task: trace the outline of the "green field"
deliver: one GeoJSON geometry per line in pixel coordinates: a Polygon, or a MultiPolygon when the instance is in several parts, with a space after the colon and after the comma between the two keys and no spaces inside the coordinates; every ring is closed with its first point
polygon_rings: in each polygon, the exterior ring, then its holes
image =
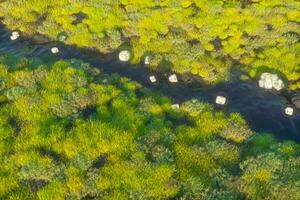
{"type": "Polygon", "coordinates": [[[256,199],[281,199],[298,200],[300,196],[299,178],[300,174],[300,145],[292,142],[278,142],[269,135],[251,131],[241,116],[235,112],[227,116],[222,112],[215,112],[211,105],[195,100],[184,102],[179,110],[172,109],[170,100],[162,95],[154,93],[127,79],[114,75],[109,76],[101,74],[98,70],[77,60],[63,61],[52,63],[45,63],[37,59],[25,59],[3,54],[0,59],[0,77],[1,83],[0,104],[0,199],[22,200],[27,199],[53,200],[76,199],[107,199],[116,200],[131,199],[135,200],[174,199],[190,200],[199,199],[211,200],[256,199]]]}
{"type": "Polygon", "coordinates": [[[300,2],[296,0],[142,0],[14,0],[5,0],[0,2],[0,16],[5,24],[11,29],[18,29],[28,35],[41,34],[55,40],[64,32],[68,37],[65,43],[74,44],[80,47],[95,48],[104,53],[112,52],[121,49],[129,49],[132,54],[131,63],[140,63],[146,55],[151,55],[150,68],[154,69],[167,66],[179,73],[185,73],[190,72],[201,77],[206,83],[211,84],[229,80],[232,69],[237,69],[244,74],[243,78],[254,78],[264,71],[270,71],[278,73],[285,79],[289,81],[289,88],[293,90],[300,87],[300,46],[299,42],[300,26],[300,2]]]}

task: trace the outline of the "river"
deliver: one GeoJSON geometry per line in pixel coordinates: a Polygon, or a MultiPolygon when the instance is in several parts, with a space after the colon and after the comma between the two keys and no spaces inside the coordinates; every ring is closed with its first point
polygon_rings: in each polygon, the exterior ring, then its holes
{"type": "Polygon", "coordinates": [[[151,72],[144,65],[132,65],[128,63],[121,63],[118,59],[117,54],[104,55],[91,50],[78,48],[60,43],[56,42],[50,42],[43,44],[38,44],[29,39],[21,37],[15,41],[10,40],[11,32],[2,25],[0,25],[0,53],[9,53],[20,56],[29,57],[37,57],[43,59],[69,59],[73,58],[80,59],[100,69],[102,73],[109,74],[116,73],[129,78],[138,82],[145,87],[158,91],[167,96],[175,103],[180,103],[187,100],[193,99],[197,99],[214,104],[216,96],[220,94],[227,97],[228,103],[224,106],[215,106],[215,110],[221,110],[227,113],[238,112],[245,118],[251,129],[257,132],[270,133],[280,140],[292,140],[300,142],[300,111],[296,109],[294,116],[288,116],[284,113],[284,109],[288,102],[284,95],[277,94],[261,89],[254,82],[248,81],[238,81],[221,83],[213,87],[204,87],[199,81],[190,85],[182,81],[183,77],[179,75],[179,82],[170,84],[167,80],[167,77],[160,73],[151,72]],[[149,75],[157,75],[158,81],[155,85],[149,81],[149,75]],[[51,48],[55,46],[59,48],[60,52],[55,55],[51,53],[51,48]]]}

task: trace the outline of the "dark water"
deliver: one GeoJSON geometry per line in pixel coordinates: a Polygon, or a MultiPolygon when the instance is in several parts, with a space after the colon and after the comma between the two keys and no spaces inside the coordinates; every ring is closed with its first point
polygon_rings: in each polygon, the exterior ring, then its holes
{"type": "Polygon", "coordinates": [[[285,106],[288,102],[286,98],[282,95],[276,95],[259,88],[256,84],[249,82],[243,82],[223,83],[211,88],[204,87],[198,82],[191,85],[182,82],[183,77],[179,77],[179,83],[173,84],[168,83],[167,78],[162,73],[156,74],[149,71],[142,65],[131,65],[119,62],[116,54],[102,55],[94,51],[69,46],[54,42],[41,45],[33,42],[28,39],[20,38],[16,41],[11,41],[10,38],[11,33],[4,26],[0,25],[0,53],[10,53],[16,55],[27,57],[38,57],[46,59],[52,58],[55,59],[69,59],[73,58],[80,59],[91,64],[93,66],[100,68],[102,72],[107,74],[116,73],[127,77],[140,83],[144,86],[160,92],[169,97],[176,103],[195,98],[214,104],[215,98],[218,94],[225,95],[228,99],[228,103],[225,107],[221,108],[216,107],[216,109],[221,109],[228,113],[235,112],[241,113],[247,121],[252,130],[259,132],[271,133],[279,139],[288,139],[300,142],[300,113],[298,109],[292,118],[285,115],[283,111],[285,106]],[[150,74],[159,77],[158,83],[154,84],[150,83],[149,78],[150,74]],[[51,48],[55,46],[59,48],[60,53],[56,55],[51,54],[51,48]]]}

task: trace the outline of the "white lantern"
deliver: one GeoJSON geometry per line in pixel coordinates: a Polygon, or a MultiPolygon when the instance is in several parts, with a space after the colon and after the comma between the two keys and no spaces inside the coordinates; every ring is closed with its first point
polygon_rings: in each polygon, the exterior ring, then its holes
{"type": "Polygon", "coordinates": [[[125,62],[129,61],[130,57],[130,52],[128,50],[124,50],[120,52],[119,55],[119,60],[123,62],[125,62]]]}
{"type": "Polygon", "coordinates": [[[172,109],[177,110],[180,108],[179,104],[174,104],[170,107],[172,107],[172,109]]]}
{"type": "Polygon", "coordinates": [[[291,116],[294,114],[294,109],[291,107],[286,107],[285,110],[285,114],[291,116]]]}
{"type": "Polygon", "coordinates": [[[225,105],[227,100],[226,99],[225,97],[221,96],[217,96],[215,102],[217,103],[215,104],[221,105],[225,105]]]}
{"type": "Polygon", "coordinates": [[[150,56],[146,56],[144,62],[145,65],[149,65],[150,63],[150,56]]]}
{"type": "Polygon", "coordinates": [[[51,47],[51,51],[54,55],[55,54],[59,53],[59,49],[57,47],[53,47],[52,49],[51,47]]]}
{"type": "Polygon", "coordinates": [[[169,76],[169,82],[174,83],[178,82],[177,76],[174,74],[173,74],[169,76]]]}
{"type": "Polygon", "coordinates": [[[155,83],[157,81],[155,76],[150,76],[149,78],[152,83],[155,83]]]}
{"type": "Polygon", "coordinates": [[[20,35],[19,32],[16,31],[12,32],[12,33],[10,37],[11,40],[15,40],[19,38],[20,35]]]}

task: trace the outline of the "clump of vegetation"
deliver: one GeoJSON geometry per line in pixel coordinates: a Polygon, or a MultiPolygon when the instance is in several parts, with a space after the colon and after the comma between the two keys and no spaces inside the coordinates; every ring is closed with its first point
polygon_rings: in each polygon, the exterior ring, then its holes
{"type": "Polygon", "coordinates": [[[0,78],[3,86],[0,93],[0,199],[22,199],[61,200],[68,199],[184,199],[287,199],[299,200],[300,146],[292,142],[278,142],[269,135],[252,133],[240,115],[235,113],[228,116],[221,112],[215,112],[210,105],[196,100],[185,102],[180,110],[173,110],[169,99],[142,87],[136,83],[116,75],[107,76],[92,67],[77,60],[61,61],[53,63],[43,63],[36,59],[22,59],[3,54],[0,59],[0,78]],[[189,124],[183,123],[189,120],[189,124]]]}
{"type": "Polygon", "coordinates": [[[300,88],[300,50],[299,35],[300,3],[296,0],[285,1],[281,0],[233,0],[229,1],[221,0],[170,0],[166,1],[148,0],[141,1],[137,0],[109,0],[79,0],[41,1],[31,0],[8,0],[0,2],[1,16],[4,22],[10,29],[18,29],[26,33],[33,34],[37,33],[46,35],[54,40],[64,33],[69,37],[64,37],[66,44],[75,44],[81,47],[94,47],[105,53],[114,51],[129,41],[133,52],[132,63],[139,63],[145,55],[151,54],[150,67],[155,68],[166,62],[172,63],[172,69],[179,73],[190,72],[201,77],[210,84],[229,79],[232,66],[237,67],[243,72],[251,77],[255,77],[260,74],[262,70],[274,71],[283,75],[290,81],[290,89],[300,88]]]}

